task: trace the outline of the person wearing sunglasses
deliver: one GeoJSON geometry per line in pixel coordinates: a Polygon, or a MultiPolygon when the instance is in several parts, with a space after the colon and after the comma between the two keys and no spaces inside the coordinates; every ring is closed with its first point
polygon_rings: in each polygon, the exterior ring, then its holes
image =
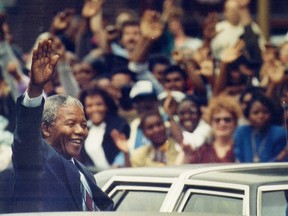
{"type": "Polygon", "coordinates": [[[210,99],[208,107],[208,121],[211,126],[212,130],[212,138],[196,150],[191,149],[187,146],[184,146],[185,158],[184,163],[226,163],[235,161],[233,150],[234,141],[233,140],[233,135],[238,123],[238,120],[241,115],[241,109],[235,98],[230,96],[222,95],[218,96],[210,99]]]}

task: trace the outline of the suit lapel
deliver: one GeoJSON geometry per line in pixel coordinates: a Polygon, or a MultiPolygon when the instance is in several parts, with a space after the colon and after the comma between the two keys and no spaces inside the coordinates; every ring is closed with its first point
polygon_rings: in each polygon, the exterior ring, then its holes
{"type": "MultiPolygon", "coordinates": [[[[79,172],[77,168],[72,162],[68,161],[64,161],[65,170],[67,175],[67,177],[72,194],[75,201],[80,211],[81,209],[82,211],[82,201],[80,189],[80,176],[79,172]]],[[[65,160],[64,158],[63,160],[65,160]]]]}

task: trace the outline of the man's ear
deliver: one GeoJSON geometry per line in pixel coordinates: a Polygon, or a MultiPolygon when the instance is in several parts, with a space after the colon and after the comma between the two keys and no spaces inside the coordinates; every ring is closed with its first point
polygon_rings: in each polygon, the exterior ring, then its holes
{"type": "Polygon", "coordinates": [[[44,138],[49,138],[51,134],[50,126],[46,123],[44,122],[41,124],[42,134],[44,138]]]}

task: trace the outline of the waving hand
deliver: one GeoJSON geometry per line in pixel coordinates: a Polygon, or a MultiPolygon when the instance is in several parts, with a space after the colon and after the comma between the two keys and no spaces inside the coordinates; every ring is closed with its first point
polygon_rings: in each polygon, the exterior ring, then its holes
{"type": "Polygon", "coordinates": [[[50,40],[45,40],[41,42],[39,42],[38,46],[34,51],[33,49],[32,64],[31,69],[30,80],[28,89],[28,93],[30,97],[35,97],[41,95],[45,84],[50,80],[52,76],[58,60],[59,59],[59,55],[53,55],[52,57],[52,41],[50,40]]]}

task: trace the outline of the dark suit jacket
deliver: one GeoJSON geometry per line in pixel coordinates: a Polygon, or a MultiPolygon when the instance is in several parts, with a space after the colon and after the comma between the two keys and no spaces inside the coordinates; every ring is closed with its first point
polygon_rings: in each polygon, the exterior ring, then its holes
{"type": "Polygon", "coordinates": [[[17,118],[16,129],[14,137],[13,152],[12,160],[15,175],[14,179],[12,199],[13,199],[13,209],[17,212],[52,211],[82,211],[82,200],[80,190],[80,175],[78,169],[83,173],[87,180],[93,194],[93,199],[95,203],[100,210],[112,210],[113,202],[97,185],[93,175],[79,162],[75,160],[75,166],[71,161],[64,158],[42,139],[41,128],[41,123],[44,101],[40,107],[32,108],[25,107],[21,104],[22,98],[19,98],[17,102],[17,118]]]}

